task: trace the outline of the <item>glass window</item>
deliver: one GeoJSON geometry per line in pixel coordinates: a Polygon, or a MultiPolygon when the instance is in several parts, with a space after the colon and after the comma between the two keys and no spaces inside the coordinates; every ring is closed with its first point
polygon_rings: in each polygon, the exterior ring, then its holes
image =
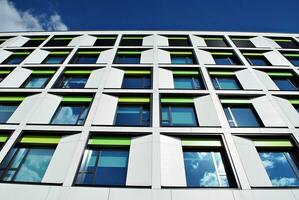
{"type": "Polygon", "coordinates": [[[193,107],[194,106],[162,106],[162,121],[161,125],[164,126],[180,126],[193,127],[198,126],[195,111],[193,107]]]}
{"type": "Polygon", "coordinates": [[[84,156],[76,179],[76,185],[88,185],[109,186],[126,186],[126,180],[128,164],[129,150],[127,149],[108,148],[98,149],[100,150],[93,149],[85,150],[84,156]]]}
{"type": "Polygon", "coordinates": [[[174,76],[174,85],[175,89],[205,89],[204,84],[202,79],[198,77],[180,77],[174,76]]]}
{"type": "Polygon", "coordinates": [[[278,41],[274,40],[281,48],[288,49],[299,49],[299,47],[298,43],[290,39],[291,40],[282,40],[278,41]]]}
{"type": "Polygon", "coordinates": [[[281,150],[269,151],[259,150],[259,155],[265,168],[268,175],[271,181],[273,186],[283,187],[290,186],[299,186],[299,181],[298,177],[299,173],[298,167],[297,165],[298,161],[295,157],[295,156],[292,152],[285,150],[281,150]]]}
{"type": "Polygon", "coordinates": [[[150,126],[150,112],[149,107],[140,105],[118,105],[117,109],[116,114],[114,125],[125,126],[150,126]]]}
{"type": "Polygon", "coordinates": [[[116,39],[116,37],[114,36],[98,36],[98,38],[95,43],[94,46],[114,46],[116,39]]]}
{"type": "Polygon", "coordinates": [[[219,151],[208,151],[184,150],[183,154],[184,158],[185,171],[187,183],[187,187],[230,187],[230,186],[226,171],[224,164],[223,154],[219,151]]]}
{"type": "Polygon", "coordinates": [[[142,46],[143,41],[143,37],[138,36],[136,37],[123,37],[120,43],[120,46],[142,46]]]}
{"type": "Polygon", "coordinates": [[[63,46],[67,46],[71,41],[74,36],[68,37],[69,36],[64,36],[64,38],[61,38],[57,37],[52,39],[44,45],[47,46],[59,46],[57,47],[63,46]]]}
{"type": "Polygon", "coordinates": [[[293,79],[289,78],[272,78],[272,79],[280,90],[287,91],[296,91],[298,90],[298,86],[297,82],[293,79]]]}
{"type": "Polygon", "coordinates": [[[219,65],[241,65],[241,63],[237,57],[233,55],[212,55],[216,64],[219,65]]]}
{"type": "Polygon", "coordinates": [[[186,37],[169,37],[168,40],[169,46],[190,46],[190,42],[188,38],[186,37]]]}
{"type": "Polygon", "coordinates": [[[37,47],[41,45],[44,41],[45,40],[32,40],[32,39],[28,41],[22,46],[25,47],[37,47]]]}
{"type": "Polygon", "coordinates": [[[255,45],[248,39],[232,39],[234,43],[237,47],[244,48],[255,48],[255,45]]]}
{"type": "Polygon", "coordinates": [[[208,47],[228,47],[227,43],[226,42],[223,38],[205,38],[204,40],[208,47]]]}
{"type": "Polygon", "coordinates": [[[82,54],[84,55],[76,54],[72,60],[71,63],[74,64],[96,64],[97,60],[99,56],[100,55],[90,55],[82,54]]]}
{"type": "Polygon", "coordinates": [[[35,76],[30,76],[21,87],[24,88],[44,88],[50,79],[50,77],[48,76],[41,76],[33,75],[35,76]]]}
{"type": "Polygon", "coordinates": [[[249,56],[251,57],[246,57],[247,61],[251,64],[249,65],[258,66],[272,66],[272,64],[263,56],[249,56]]]}
{"type": "Polygon", "coordinates": [[[299,67],[299,58],[293,57],[289,57],[288,59],[294,66],[299,67]]]}
{"type": "Polygon", "coordinates": [[[151,87],[151,77],[149,76],[131,76],[125,75],[122,84],[122,88],[127,89],[150,89],[151,87]]]}
{"type": "Polygon", "coordinates": [[[260,120],[254,109],[251,107],[239,106],[241,107],[236,106],[232,107],[233,106],[225,106],[224,109],[225,114],[231,127],[261,127],[262,125],[260,120]]]}
{"type": "Polygon", "coordinates": [[[51,148],[35,147],[28,148],[13,148],[3,160],[0,166],[0,176],[2,181],[13,182],[41,182],[46,171],[55,150],[51,148]]]}
{"type": "Polygon", "coordinates": [[[171,55],[171,64],[196,64],[196,63],[195,59],[193,55],[171,55]]]}
{"type": "Polygon", "coordinates": [[[66,75],[61,78],[60,79],[56,85],[57,88],[65,88],[69,89],[70,88],[77,89],[84,88],[86,84],[89,77],[87,76],[79,76],[81,75],[75,76],[68,76],[66,75]]]}
{"type": "Polygon", "coordinates": [[[242,89],[241,86],[238,81],[235,77],[212,77],[212,82],[213,84],[215,89],[224,90],[238,90],[242,89]]]}
{"type": "Polygon", "coordinates": [[[1,103],[0,106],[0,123],[6,123],[7,121],[15,111],[17,109],[18,105],[16,104],[7,104],[1,103]]]}
{"type": "Polygon", "coordinates": [[[51,124],[74,125],[83,125],[84,123],[89,110],[88,105],[81,104],[75,105],[63,104],[59,106],[54,115],[54,116],[51,121],[51,124]]]}
{"type": "Polygon", "coordinates": [[[24,56],[16,55],[12,55],[8,57],[2,64],[11,64],[9,65],[20,64],[26,57],[24,56]]]}
{"type": "Polygon", "coordinates": [[[140,62],[140,54],[131,54],[133,55],[127,54],[118,54],[115,58],[114,63],[117,64],[139,64],[140,62]]]}
{"type": "Polygon", "coordinates": [[[49,55],[43,62],[43,64],[62,64],[64,61],[66,57],[65,56],[57,55],[49,55]]]}

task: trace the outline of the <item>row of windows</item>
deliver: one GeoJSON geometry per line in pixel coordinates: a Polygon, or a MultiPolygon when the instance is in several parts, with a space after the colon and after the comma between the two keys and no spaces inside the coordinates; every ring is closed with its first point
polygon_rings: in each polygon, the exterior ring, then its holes
{"type": "MultiPolygon", "coordinates": [[[[183,152],[183,158],[187,187],[237,187],[236,181],[233,175],[232,170],[228,156],[221,140],[212,140],[211,138],[193,137],[191,141],[196,143],[197,140],[205,142],[189,147],[182,142],[183,152]],[[211,141],[214,145],[210,145],[211,141]]],[[[74,185],[87,186],[126,186],[126,181],[130,152],[130,144],[124,145],[103,145],[99,143],[95,146],[89,141],[74,180],[74,185]]],[[[0,164],[0,181],[5,182],[15,182],[40,183],[44,176],[55,151],[56,144],[27,144],[28,139],[24,136],[18,143],[13,146],[0,164]]],[[[255,147],[258,153],[259,158],[265,169],[273,187],[299,187],[298,150],[291,140],[280,139],[285,143],[287,141],[288,145],[279,146],[280,138],[263,138],[262,143],[267,143],[272,142],[272,146],[258,145],[255,147]]],[[[110,138],[105,139],[107,140],[114,140],[110,138]]],[[[117,141],[117,136],[113,139],[117,141]]],[[[261,140],[256,139],[257,143],[261,140]]]]}
{"type": "MultiPolygon", "coordinates": [[[[229,47],[231,46],[227,40],[222,36],[197,36],[204,40],[205,46],[212,47],[229,47]]],[[[299,49],[299,43],[291,37],[284,37],[280,38],[276,37],[267,37],[277,44],[280,48],[289,49],[299,49]]],[[[190,38],[186,35],[164,35],[168,40],[168,46],[182,46],[186,47],[191,45],[190,38]]],[[[144,35],[124,35],[121,40],[119,46],[143,46],[143,38],[147,36],[144,35]]],[[[57,46],[60,47],[68,46],[73,39],[79,35],[72,36],[55,36],[48,41],[44,46],[47,47],[57,46]]],[[[244,48],[257,48],[250,39],[254,38],[254,36],[247,37],[245,36],[231,36],[230,38],[237,47],[244,48]]],[[[117,36],[115,35],[102,35],[100,36],[93,36],[97,38],[91,46],[114,46],[117,36]]],[[[41,45],[47,38],[46,36],[37,36],[33,37],[29,37],[29,40],[21,47],[37,47],[41,45]]],[[[0,44],[6,41],[9,37],[0,37],[0,44]]]]}
{"type": "MultiPolygon", "coordinates": [[[[220,51],[204,50],[210,53],[216,65],[243,65],[239,57],[232,51],[220,51]]],[[[113,62],[115,64],[140,64],[141,58],[141,49],[130,49],[125,51],[119,50],[116,55],[113,62]]],[[[170,50],[170,56],[171,60],[169,64],[182,65],[198,64],[197,60],[193,52],[189,50],[173,51],[170,50]]],[[[96,64],[100,54],[100,51],[91,50],[89,51],[83,50],[85,51],[79,50],[73,57],[68,64],[96,64]]],[[[272,66],[271,62],[264,56],[263,52],[259,51],[249,52],[241,52],[250,65],[255,66],[272,66]]],[[[62,64],[68,56],[69,51],[52,51],[40,64],[62,64]]],[[[13,65],[22,63],[25,58],[31,53],[29,52],[18,52],[15,52],[0,64],[3,64],[13,65]]],[[[281,52],[285,57],[291,63],[295,66],[299,66],[299,52],[288,53],[290,52],[281,52]]]]}

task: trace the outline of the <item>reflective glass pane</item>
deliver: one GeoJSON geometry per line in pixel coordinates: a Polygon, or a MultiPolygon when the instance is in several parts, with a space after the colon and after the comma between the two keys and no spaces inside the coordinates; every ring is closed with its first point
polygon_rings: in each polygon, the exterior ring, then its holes
{"type": "Polygon", "coordinates": [[[213,83],[215,88],[218,89],[225,89],[236,90],[241,89],[239,85],[235,79],[236,78],[232,78],[226,77],[228,78],[222,77],[218,77],[213,79],[214,80],[213,83]]]}
{"type": "Polygon", "coordinates": [[[137,88],[142,88],[146,89],[151,87],[150,78],[151,77],[143,76],[125,76],[123,80],[122,87],[123,88],[128,89],[132,88],[139,89],[137,88]]]}
{"type": "Polygon", "coordinates": [[[253,44],[249,39],[247,40],[233,40],[233,41],[237,47],[251,48],[255,48],[255,44],[254,46],[253,44]]]}
{"type": "Polygon", "coordinates": [[[75,125],[78,124],[78,119],[80,118],[81,114],[84,110],[86,106],[72,106],[62,105],[64,106],[60,106],[54,116],[51,123],[54,124],[71,124],[75,125]]]}
{"type": "Polygon", "coordinates": [[[260,127],[260,124],[257,118],[257,117],[251,108],[241,107],[232,107],[230,108],[238,127],[260,127]]]}
{"type": "Polygon", "coordinates": [[[226,42],[222,39],[223,40],[205,40],[206,43],[208,47],[227,47],[227,46],[226,42]]]}
{"type": "Polygon", "coordinates": [[[195,63],[193,58],[189,56],[171,56],[171,64],[193,64],[195,63]]]}
{"type": "Polygon", "coordinates": [[[24,87],[27,88],[40,88],[44,87],[44,86],[48,80],[50,78],[48,77],[31,77],[29,81],[26,83],[24,87]]]}
{"type": "Polygon", "coordinates": [[[115,59],[114,63],[119,64],[139,64],[140,62],[140,56],[138,55],[117,55],[117,57],[115,59]]]}
{"type": "Polygon", "coordinates": [[[237,126],[234,121],[230,112],[230,109],[228,108],[224,108],[224,111],[230,126],[231,127],[236,127],[237,126]]]}
{"type": "Polygon", "coordinates": [[[258,66],[271,66],[271,65],[267,59],[262,56],[258,56],[260,57],[251,57],[246,59],[250,62],[251,65],[258,66]]]}
{"type": "Polygon", "coordinates": [[[61,84],[60,84],[61,86],[59,87],[64,88],[75,88],[79,89],[80,88],[84,88],[88,79],[88,77],[78,76],[74,76],[70,77],[64,77],[61,84]]]}
{"type": "Polygon", "coordinates": [[[288,58],[291,63],[295,66],[299,67],[299,58],[288,58]]]}
{"type": "Polygon", "coordinates": [[[24,59],[24,57],[18,56],[11,56],[3,63],[8,64],[20,64],[24,59]]]}
{"type": "Polygon", "coordinates": [[[288,49],[299,49],[299,47],[298,43],[297,43],[293,41],[276,41],[276,43],[283,48],[288,49]]]}
{"type": "Polygon", "coordinates": [[[59,56],[50,56],[47,58],[46,59],[44,63],[47,64],[60,64],[64,61],[65,57],[59,56]]]}
{"type": "Polygon", "coordinates": [[[279,89],[282,90],[293,91],[297,90],[297,87],[292,83],[290,79],[277,78],[273,78],[273,80],[279,89]]]}
{"type": "Polygon", "coordinates": [[[98,57],[98,55],[76,55],[76,56],[73,61],[74,64],[96,64],[98,57]]]}
{"type": "Polygon", "coordinates": [[[13,161],[11,165],[11,168],[16,169],[14,168],[18,168],[24,157],[28,150],[24,148],[20,148],[19,150],[18,148],[17,154],[15,156],[13,161]]]}
{"type": "Polygon", "coordinates": [[[232,56],[213,56],[214,60],[217,65],[234,65],[241,64],[236,57],[232,56]]]}
{"type": "Polygon", "coordinates": [[[7,121],[17,108],[19,106],[15,105],[2,105],[4,104],[0,105],[0,123],[6,123],[7,121]]]}
{"type": "Polygon", "coordinates": [[[18,172],[14,179],[15,181],[32,182],[41,182],[42,179],[51,159],[54,152],[54,149],[31,149],[27,155],[18,172]]]}
{"type": "Polygon", "coordinates": [[[289,152],[259,152],[259,155],[271,181],[274,187],[275,186],[279,186],[283,187],[286,186],[299,186],[298,172],[298,168],[289,152]]]}
{"type": "MultiPolygon", "coordinates": [[[[171,107],[170,110],[170,114],[171,120],[170,125],[173,126],[197,126],[197,123],[194,108],[192,107],[171,107]]],[[[166,119],[163,119],[163,115],[165,118],[167,115],[165,111],[166,111],[166,109],[162,109],[162,121],[166,119]]]]}
{"type": "Polygon", "coordinates": [[[140,106],[127,106],[121,105],[123,106],[118,106],[117,110],[116,115],[115,125],[135,126],[145,126],[149,125],[144,121],[143,122],[143,118],[148,119],[149,119],[149,112],[143,112],[142,114],[142,108],[144,111],[148,111],[149,110],[140,106]]]}

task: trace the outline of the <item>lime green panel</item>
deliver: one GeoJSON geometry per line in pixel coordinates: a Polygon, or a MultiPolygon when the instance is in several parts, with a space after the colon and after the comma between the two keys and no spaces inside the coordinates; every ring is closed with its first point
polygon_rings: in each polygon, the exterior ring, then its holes
{"type": "Polygon", "coordinates": [[[186,37],[168,37],[168,39],[179,40],[188,40],[188,38],[186,37]]]}
{"type": "Polygon", "coordinates": [[[221,103],[234,104],[247,104],[251,103],[251,100],[249,99],[221,99],[221,101],[220,99],[221,103]]]}
{"type": "Polygon", "coordinates": [[[93,71],[91,70],[67,70],[63,73],[66,74],[89,74],[93,71]]]}
{"type": "Polygon", "coordinates": [[[93,145],[110,146],[130,146],[131,142],[131,138],[129,137],[102,137],[98,136],[100,137],[93,137],[88,141],[88,145],[93,145]]]}
{"type": "Polygon", "coordinates": [[[42,41],[48,39],[46,38],[30,38],[30,40],[35,41],[42,41]]]}
{"type": "Polygon", "coordinates": [[[220,41],[218,40],[223,40],[223,38],[219,37],[220,38],[215,38],[211,37],[213,38],[207,38],[209,37],[205,38],[204,36],[204,40],[215,40],[220,41]]]}
{"type": "Polygon", "coordinates": [[[67,55],[71,52],[65,51],[56,51],[58,52],[53,51],[48,54],[53,55],[67,55]]]}
{"type": "Polygon", "coordinates": [[[71,40],[75,37],[62,37],[60,38],[55,38],[52,40],[71,40]]]}
{"type": "Polygon", "coordinates": [[[32,135],[27,135],[29,136],[24,136],[20,141],[20,143],[25,144],[58,144],[60,141],[61,137],[59,136],[48,136],[32,135]]]}
{"type": "Polygon", "coordinates": [[[249,40],[251,38],[232,38],[232,40],[245,41],[249,40]]]}
{"type": "Polygon", "coordinates": [[[0,135],[0,143],[2,143],[7,142],[5,141],[9,138],[8,137],[7,135],[0,135]]]}
{"type": "Polygon", "coordinates": [[[97,39],[104,40],[116,39],[116,37],[96,37],[97,39]]]}
{"type": "Polygon", "coordinates": [[[292,142],[288,139],[252,139],[252,140],[254,143],[256,147],[293,147],[293,146],[292,142]]]}
{"type": "Polygon", "coordinates": [[[134,55],[138,55],[142,53],[142,51],[118,51],[117,54],[124,54],[129,55],[127,54],[134,55]]]}
{"type": "Polygon", "coordinates": [[[28,55],[32,52],[13,52],[13,55],[28,55]]]}
{"type": "Polygon", "coordinates": [[[25,97],[19,96],[20,97],[16,96],[0,96],[0,101],[22,101],[26,98],[25,97]]]}
{"type": "Polygon", "coordinates": [[[198,138],[194,139],[196,138],[189,139],[189,138],[187,139],[182,139],[182,146],[197,147],[221,147],[222,145],[221,141],[218,139],[214,139],[204,138],[200,139],[198,138]]]}
{"type": "Polygon", "coordinates": [[[292,42],[292,40],[290,39],[272,39],[273,41],[278,42],[292,42]]]}
{"type": "Polygon", "coordinates": [[[291,77],[294,75],[292,73],[286,72],[269,72],[267,73],[269,76],[273,76],[286,77],[291,77]]]}
{"type": "Polygon", "coordinates": [[[172,55],[193,55],[193,53],[191,52],[187,52],[181,51],[183,52],[175,51],[173,52],[168,52],[172,55]]]}
{"type": "Polygon", "coordinates": [[[119,97],[118,102],[123,103],[148,103],[150,102],[150,98],[146,97],[119,97]]]}
{"type": "Polygon", "coordinates": [[[124,37],[121,39],[127,39],[128,40],[133,39],[131,40],[139,39],[143,39],[145,37],[143,36],[141,37],[124,37]]]}
{"type": "Polygon", "coordinates": [[[284,56],[289,57],[299,57],[299,54],[283,54],[284,56]]]}
{"type": "Polygon", "coordinates": [[[76,96],[78,97],[63,97],[62,102],[92,102],[93,98],[91,97],[80,97],[76,96]]]}
{"type": "Polygon", "coordinates": [[[101,53],[101,51],[80,51],[78,52],[77,53],[77,54],[84,55],[95,55],[96,54],[97,55],[101,53]]]}
{"type": "Polygon", "coordinates": [[[213,55],[233,55],[233,53],[231,52],[210,52],[212,56],[213,55]]]}
{"type": "Polygon", "coordinates": [[[299,103],[299,99],[292,99],[288,101],[292,104],[298,105],[299,103]]]}
{"type": "Polygon", "coordinates": [[[161,98],[161,103],[172,103],[179,104],[183,103],[181,104],[187,103],[189,104],[194,102],[193,98],[161,98]]]}
{"type": "Polygon", "coordinates": [[[54,70],[34,70],[33,69],[32,74],[55,74],[56,71],[54,70]]]}
{"type": "Polygon", "coordinates": [[[199,75],[199,72],[197,71],[183,71],[181,70],[177,71],[179,70],[175,70],[171,72],[173,72],[173,75],[199,75]]]}
{"type": "Polygon", "coordinates": [[[244,56],[265,56],[261,53],[243,53],[244,56]]]}
{"type": "Polygon", "coordinates": [[[149,70],[125,70],[125,74],[129,74],[136,75],[134,74],[138,75],[138,74],[142,75],[146,75],[151,74],[151,71],[149,70]]]}
{"type": "Polygon", "coordinates": [[[0,70],[0,74],[8,74],[12,71],[7,70],[0,70]]]}
{"type": "Polygon", "coordinates": [[[235,75],[235,72],[227,71],[210,71],[209,74],[212,75],[216,75],[227,76],[225,75],[230,76],[235,75]]]}

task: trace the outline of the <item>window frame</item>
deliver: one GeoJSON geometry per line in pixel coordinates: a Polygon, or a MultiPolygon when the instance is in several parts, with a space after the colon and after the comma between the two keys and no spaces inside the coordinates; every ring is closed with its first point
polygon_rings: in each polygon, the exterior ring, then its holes
{"type": "Polygon", "coordinates": [[[29,89],[41,89],[45,88],[51,79],[52,77],[51,75],[35,74],[31,74],[24,82],[20,87],[20,88],[29,89]],[[37,88],[33,87],[29,88],[26,87],[30,82],[33,78],[44,78],[44,77],[48,79],[43,83],[43,85],[41,87],[37,88]]]}

